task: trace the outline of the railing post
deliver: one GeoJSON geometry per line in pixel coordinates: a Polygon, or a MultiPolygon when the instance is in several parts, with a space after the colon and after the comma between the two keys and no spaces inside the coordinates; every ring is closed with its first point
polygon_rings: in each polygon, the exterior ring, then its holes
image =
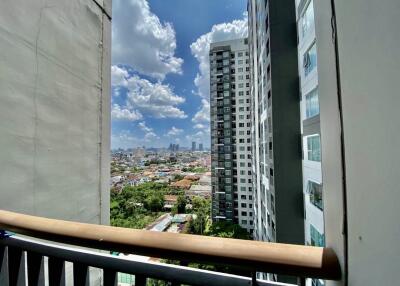
{"type": "Polygon", "coordinates": [[[63,260],[53,257],[49,257],[48,261],[49,285],[50,286],[65,286],[65,263],[63,260]]]}
{"type": "Polygon", "coordinates": [[[118,279],[117,273],[116,271],[108,269],[104,269],[103,272],[103,282],[104,286],[116,286],[117,284],[117,277],[118,279]]]}
{"type": "Polygon", "coordinates": [[[251,282],[251,286],[256,286],[258,285],[257,278],[257,272],[255,271],[254,270],[251,274],[252,281],[251,282]]]}
{"type": "Polygon", "coordinates": [[[45,285],[44,272],[44,261],[43,256],[37,253],[31,252],[27,252],[28,281],[28,285],[31,286],[43,286],[45,285]]]}
{"type": "Polygon", "coordinates": [[[0,245],[0,285],[9,285],[8,278],[7,255],[7,251],[5,246],[4,245],[0,245]]]}
{"type": "Polygon", "coordinates": [[[73,272],[74,282],[74,286],[88,286],[90,285],[89,272],[89,267],[86,265],[79,263],[75,263],[77,262],[73,263],[73,272]]]}
{"type": "Polygon", "coordinates": [[[147,278],[145,276],[141,275],[135,275],[135,286],[146,286],[147,282],[147,278]]]}
{"type": "Polygon", "coordinates": [[[8,247],[8,259],[9,281],[9,286],[24,286],[26,285],[25,280],[25,257],[24,253],[21,249],[9,246],[8,247]]]}
{"type": "Polygon", "coordinates": [[[300,286],[305,286],[306,285],[305,280],[306,279],[302,277],[298,277],[297,281],[298,279],[298,281],[297,285],[300,286]]]}

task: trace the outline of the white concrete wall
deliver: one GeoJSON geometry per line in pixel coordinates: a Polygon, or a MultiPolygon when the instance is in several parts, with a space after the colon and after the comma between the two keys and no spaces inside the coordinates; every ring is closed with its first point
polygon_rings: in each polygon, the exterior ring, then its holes
{"type": "Polygon", "coordinates": [[[0,6],[0,209],[10,210],[43,216],[94,223],[109,224],[109,157],[110,117],[110,53],[111,21],[107,14],[111,16],[111,1],[89,0],[38,0],[34,1],[16,0],[1,0],[0,6]]]}
{"type": "Polygon", "coordinates": [[[399,285],[400,253],[399,241],[400,237],[400,210],[399,206],[400,198],[399,182],[400,168],[400,118],[399,114],[400,100],[399,92],[400,64],[399,48],[400,42],[400,1],[396,0],[373,1],[369,0],[354,0],[350,1],[336,1],[337,24],[343,109],[345,156],[347,190],[349,269],[349,285],[355,286],[368,285],[399,285]]]}
{"type": "MultiPolygon", "coordinates": [[[[399,54],[400,34],[398,30],[400,23],[400,2],[396,0],[373,1],[369,0],[355,0],[351,1],[335,1],[336,13],[340,84],[342,104],[344,145],[342,149],[340,139],[341,133],[339,103],[336,82],[334,48],[332,41],[331,16],[330,3],[319,2],[316,6],[318,54],[318,69],[321,112],[321,124],[324,191],[326,245],[334,248],[341,260],[342,270],[346,271],[347,262],[348,285],[356,286],[367,285],[399,285],[398,270],[400,266],[399,227],[400,210],[398,206],[400,199],[399,184],[400,164],[399,83],[400,59],[399,54]],[[347,207],[343,210],[343,178],[345,178],[345,194],[347,198],[347,207]],[[348,231],[347,237],[342,235],[344,215],[347,220],[348,231]],[[345,249],[347,240],[348,255],[346,260],[345,249]],[[342,153],[344,157],[344,170],[342,166],[342,153]]],[[[344,280],[339,283],[328,282],[327,285],[345,285],[344,280]]]]}
{"type": "Polygon", "coordinates": [[[248,50],[248,46],[243,43],[241,39],[241,44],[232,47],[232,52],[235,52],[235,81],[236,89],[235,93],[236,109],[236,134],[235,132],[236,139],[237,171],[238,221],[239,225],[244,228],[249,232],[254,228],[253,219],[253,199],[252,199],[253,192],[248,189],[252,187],[252,183],[248,183],[252,178],[251,172],[252,168],[248,164],[252,161],[247,157],[252,152],[247,150],[249,146],[251,149],[251,143],[246,141],[251,137],[247,133],[251,131],[251,127],[246,125],[251,123],[251,119],[246,117],[249,113],[248,108],[250,108],[250,95],[246,95],[250,91],[250,87],[245,87],[248,82],[250,85],[250,79],[245,79],[251,73],[245,69],[250,65],[245,61],[249,61],[248,50]],[[239,126],[240,123],[244,123],[244,127],[239,126]],[[243,217],[242,212],[245,212],[247,215],[243,217]],[[241,72],[239,71],[239,67],[244,70],[241,72]],[[242,57],[237,56],[242,52],[242,57]],[[244,144],[239,141],[244,139],[244,144]],[[240,75],[244,79],[239,79],[240,75]],[[242,192],[242,187],[246,189],[242,192]],[[242,199],[242,195],[247,198],[242,199]],[[238,86],[242,83],[243,87],[238,86]],[[241,147],[246,150],[240,150],[241,147]],[[239,110],[244,107],[243,111],[239,110]],[[242,60],[242,64],[238,63],[242,60]],[[239,95],[242,91],[243,95],[239,95]],[[243,131],[243,135],[239,133],[243,131]],[[244,155],[244,159],[240,158],[244,155]],[[240,165],[244,163],[244,167],[240,165]],[[240,173],[244,171],[244,175],[240,173]],[[245,182],[241,182],[241,180],[245,180],[245,182]],[[244,117],[241,120],[240,116],[244,117]],[[242,99],[243,103],[240,102],[242,99]]]}

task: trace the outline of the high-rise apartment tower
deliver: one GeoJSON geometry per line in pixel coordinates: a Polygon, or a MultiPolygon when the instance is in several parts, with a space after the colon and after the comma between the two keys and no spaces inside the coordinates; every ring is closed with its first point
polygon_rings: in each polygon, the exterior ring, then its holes
{"type": "MultiPolygon", "coordinates": [[[[276,242],[300,244],[304,244],[304,231],[302,173],[300,134],[299,94],[296,31],[295,27],[296,19],[295,6],[292,0],[272,1],[261,1],[249,0],[248,4],[249,26],[249,45],[251,65],[252,136],[253,147],[254,201],[255,225],[254,238],[258,240],[276,242]]],[[[271,275],[270,279],[276,279],[276,275],[271,275]]]]}
{"type": "Polygon", "coordinates": [[[247,39],[248,38],[212,43],[210,49],[210,82],[211,124],[212,170],[212,215],[213,221],[227,220],[237,223],[250,232],[253,230],[253,198],[251,164],[251,145],[250,92],[249,57],[247,39]]]}

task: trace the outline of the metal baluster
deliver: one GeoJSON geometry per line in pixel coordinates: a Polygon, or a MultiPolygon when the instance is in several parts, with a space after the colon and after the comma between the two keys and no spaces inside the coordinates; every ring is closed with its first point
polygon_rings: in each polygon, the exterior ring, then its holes
{"type": "Polygon", "coordinates": [[[8,255],[9,277],[9,286],[24,286],[26,285],[25,280],[25,257],[24,253],[21,249],[9,246],[8,249],[8,255]]]}
{"type": "Polygon", "coordinates": [[[297,284],[299,286],[305,286],[306,285],[305,280],[306,279],[302,277],[298,277],[297,280],[298,281],[297,284]]]}
{"type": "Polygon", "coordinates": [[[113,270],[108,269],[104,269],[103,272],[103,274],[104,286],[116,286],[117,284],[117,272],[113,270]]]}
{"type": "Polygon", "coordinates": [[[135,275],[135,286],[146,286],[147,282],[147,278],[145,276],[141,275],[135,275]]]}
{"type": "Polygon", "coordinates": [[[51,257],[49,257],[48,262],[49,283],[49,286],[65,286],[65,262],[62,260],[57,258],[51,257]]]}
{"type": "Polygon", "coordinates": [[[256,286],[258,285],[257,278],[257,272],[255,271],[254,270],[251,274],[252,281],[251,282],[251,286],[256,286]]]}
{"type": "Polygon", "coordinates": [[[90,285],[89,272],[89,267],[86,265],[79,263],[74,263],[73,266],[73,272],[74,282],[74,286],[88,286],[90,285]]]}
{"type": "Polygon", "coordinates": [[[7,259],[7,251],[5,246],[1,245],[0,246],[0,285],[9,285],[8,278],[7,259]]]}
{"type": "Polygon", "coordinates": [[[31,252],[27,252],[27,256],[28,284],[30,286],[43,286],[45,285],[44,272],[44,261],[43,256],[37,253],[31,252]]]}

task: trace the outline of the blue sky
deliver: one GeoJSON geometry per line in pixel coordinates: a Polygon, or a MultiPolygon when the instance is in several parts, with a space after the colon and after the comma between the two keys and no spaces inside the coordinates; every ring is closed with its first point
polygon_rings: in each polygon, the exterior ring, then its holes
{"type": "Polygon", "coordinates": [[[149,147],[165,147],[172,143],[178,143],[182,146],[190,146],[191,140],[210,146],[209,123],[209,80],[208,51],[210,42],[239,38],[247,35],[246,0],[113,0],[112,81],[112,148],[130,148],[145,145],[149,147]]]}

